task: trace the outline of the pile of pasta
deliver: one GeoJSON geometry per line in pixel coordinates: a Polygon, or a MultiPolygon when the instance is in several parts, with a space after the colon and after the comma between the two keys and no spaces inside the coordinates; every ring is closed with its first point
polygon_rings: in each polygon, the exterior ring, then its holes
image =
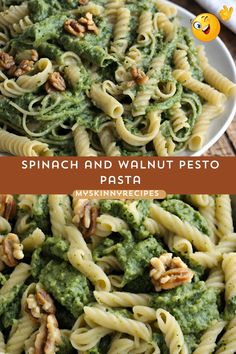
{"type": "Polygon", "coordinates": [[[2,354],[43,353],[129,354],[188,354],[234,354],[236,346],[236,236],[233,227],[231,201],[229,195],[168,195],[165,200],[130,200],[126,201],[112,200],[81,200],[75,192],[73,195],[1,195],[0,239],[0,283],[0,350],[2,354]],[[193,278],[187,283],[179,283],[174,288],[156,290],[150,277],[150,260],[166,254],[170,254],[186,264],[193,274],[193,278]]]}
{"type": "Polygon", "coordinates": [[[211,122],[216,117],[223,112],[226,98],[235,94],[236,85],[212,67],[208,60],[202,47],[196,47],[186,28],[179,25],[176,8],[170,3],[159,0],[93,0],[89,1],[39,0],[2,0],[0,6],[0,43],[1,51],[12,56],[18,65],[21,59],[29,59],[29,50],[36,50],[39,57],[37,61],[31,65],[30,72],[23,72],[21,76],[15,77],[11,71],[5,70],[0,61],[0,151],[23,156],[77,155],[82,156],[119,156],[136,155],[165,156],[172,155],[184,150],[198,151],[204,146],[211,122]],[[65,88],[54,88],[49,92],[44,89],[52,73],[59,73],[65,81],[65,88]],[[87,15],[96,31],[89,30],[84,33],[85,28],[76,22],[86,23],[87,15]]]}

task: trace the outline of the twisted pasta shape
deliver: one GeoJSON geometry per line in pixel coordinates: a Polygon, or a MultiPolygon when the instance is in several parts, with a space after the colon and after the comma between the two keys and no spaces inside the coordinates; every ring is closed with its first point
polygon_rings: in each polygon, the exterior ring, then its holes
{"type": "Polygon", "coordinates": [[[176,7],[172,5],[168,2],[160,0],[156,1],[156,4],[158,11],[164,13],[168,18],[172,18],[176,16],[177,15],[177,11],[176,7]]]}
{"type": "Polygon", "coordinates": [[[120,354],[118,353],[127,354],[131,352],[129,351],[133,348],[134,344],[133,340],[126,338],[114,338],[111,343],[110,350],[109,348],[108,354],[120,354]]]}
{"type": "Polygon", "coordinates": [[[215,210],[215,202],[214,198],[209,196],[209,204],[205,206],[199,206],[199,210],[200,214],[204,217],[207,222],[209,231],[210,233],[210,237],[213,243],[216,244],[218,241],[218,239],[216,235],[216,229],[215,210]]]}
{"type": "Polygon", "coordinates": [[[123,57],[125,53],[128,46],[128,36],[130,28],[129,26],[131,18],[131,14],[129,9],[124,7],[121,7],[117,12],[117,20],[114,28],[113,35],[113,43],[112,43],[110,51],[115,54],[119,57],[123,57]]]}
{"type": "Polygon", "coordinates": [[[231,233],[233,233],[234,229],[233,224],[232,215],[231,200],[229,195],[217,195],[215,199],[215,203],[216,209],[215,209],[217,233],[218,237],[221,238],[231,233]]]}
{"type": "Polygon", "coordinates": [[[12,24],[11,34],[15,37],[16,36],[22,33],[26,30],[26,28],[32,25],[33,23],[30,19],[30,17],[28,15],[21,19],[20,19],[18,23],[16,23],[12,24]]]}
{"type": "Polygon", "coordinates": [[[109,279],[102,269],[91,260],[86,258],[84,252],[80,249],[75,248],[72,244],[68,252],[68,258],[70,263],[90,280],[94,285],[96,290],[101,291],[110,291],[111,289],[111,284],[109,279]]]}
{"type": "Polygon", "coordinates": [[[227,253],[229,254],[224,254],[223,257],[222,268],[224,273],[226,286],[225,284],[225,297],[226,301],[228,301],[232,298],[236,296],[236,253],[227,253]]]}
{"type": "Polygon", "coordinates": [[[133,310],[133,315],[135,320],[147,323],[155,322],[156,320],[156,312],[153,308],[146,306],[139,305],[135,305],[132,310],[133,310]]]}
{"type": "Polygon", "coordinates": [[[33,233],[26,237],[22,242],[23,248],[24,246],[24,251],[31,252],[38,247],[40,247],[43,243],[45,239],[45,235],[42,231],[41,229],[37,228],[33,231],[33,233]]]}
{"type": "Polygon", "coordinates": [[[190,241],[198,250],[203,251],[207,251],[211,249],[213,245],[208,236],[200,232],[197,228],[186,222],[184,222],[176,216],[166,211],[158,205],[152,204],[150,210],[150,217],[160,223],[166,228],[177,235],[180,235],[190,241]]]}
{"type": "Polygon", "coordinates": [[[158,134],[160,127],[160,119],[161,121],[160,112],[158,111],[151,111],[147,113],[147,118],[150,122],[147,133],[142,135],[135,135],[130,132],[125,126],[125,124],[123,118],[121,117],[116,120],[116,128],[117,132],[121,138],[123,140],[129,144],[133,145],[134,146],[143,146],[147,144],[153,140],[158,134]]]}
{"type": "Polygon", "coordinates": [[[71,226],[65,226],[64,231],[65,229],[65,236],[68,240],[72,246],[73,248],[77,248],[83,251],[86,259],[91,260],[92,260],[92,254],[85,241],[83,236],[79,230],[73,225],[69,225],[71,226]]]}
{"type": "Polygon", "coordinates": [[[192,353],[195,354],[209,354],[213,353],[216,347],[216,342],[217,338],[224,328],[226,324],[226,322],[224,321],[219,321],[217,322],[212,324],[203,335],[200,340],[200,343],[196,350],[192,353]]]}
{"type": "Polygon", "coordinates": [[[183,49],[176,49],[174,53],[173,60],[174,60],[174,64],[176,69],[182,69],[180,70],[190,71],[190,65],[188,61],[187,51],[183,49]]]}
{"type": "Polygon", "coordinates": [[[222,254],[226,253],[235,252],[236,250],[236,233],[230,233],[230,234],[223,236],[220,240],[220,241],[216,247],[217,251],[218,251],[222,254]]]}
{"type": "Polygon", "coordinates": [[[194,206],[198,208],[202,207],[203,208],[207,207],[209,205],[210,201],[210,196],[208,195],[201,194],[198,194],[194,195],[188,195],[186,198],[189,203],[194,206]]]}
{"type": "Polygon", "coordinates": [[[16,354],[21,354],[24,348],[25,341],[30,337],[33,332],[37,329],[38,325],[28,314],[25,314],[16,324],[13,333],[10,333],[10,336],[7,343],[6,344],[6,349],[7,353],[16,354]]]}
{"type": "Polygon", "coordinates": [[[3,334],[2,333],[1,331],[0,333],[0,350],[1,354],[6,354],[6,347],[3,334]]]}
{"type": "Polygon", "coordinates": [[[98,259],[97,262],[96,262],[99,267],[101,267],[106,274],[108,274],[115,270],[121,270],[122,268],[118,260],[115,256],[110,255],[108,256],[104,256],[98,259]]]}
{"type": "Polygon", "coordinates": [[[151,42],[152,38],[153,26],[152,17],[152,13],[149,11],[142,11],[142,12],[139,19],[139,25],[137,31],[138,36],[137,37],[137,43],[143,46],[146,46],[151,42]]]}
{"type": "Polygon", "coordinates": [[[185,348],[184,337],[182,331],[178,323],[174,317],[167,311],[161,308],[156,311],[156,315],[157,321],[159,328],[163,334],[164,335],[166,344],[170,351],[170,354],[180,354],[184,353],[184,346],[185,348]]]}
{"type": "Polygon", "coordinates": [[[21,5],[17,6],[11,6],[6,10],[5,11],[0,13],[0,25],[3,27],[7,28],[10,32],[13,37],[15,34],[13,26],[14,24],[19,23],[20,20],[25,18],[29,13],[28,12],[28,6],[26,2],[23,2],[21,5]]]}
{"type": "Polygon", "coordinates": [[[124,220],[117,217],[114,217],[108,214],[101,214],[97,219],[97,227],[96,234],[97,236],[106,237],[112,233],[113,232],[118,232],[122,230],[128,230],[129,228],[127,224],[124,220]]]}
{"type": "Polygon", "coordinates": [[[191,259],[200,265],[205,268],[211,268],[216,267],[221,257],[220,256],[220,252],[217,251],[219,250],[210,250],[212,251],[204,252],[197,252],[190,254],[190,259],[191,259]]]}
{"type": "Polygon", "coordinates": [[[31,140],[26,137],[17,136],[17,135],[7,132],[1,129],[0,130],[0,151],[10,153],[14,155],[21,156],[30,156],[34,157],[39,156],[52,156],[53,154],[51,150],[49,149],[48,145],[35,140],[31,140]]]}
{"type": "Polygon", "coordinates": [[[95,150],[90,147],[90,142],[88,132],[87,132],[85,127],[81,126],[80,126],[76,124],[72,129],[73,133],[74,140],[76,151],[78,156],[97,156],[97,152],[95,150]]]}
{"type": "Polygon", "coordinates": [[[63,236],[64,234],[65,226],[71,223],[72,221],[72,213],[69,196],[65,195],[49,195],[48,200],[49,211],[51,224],[52,234],[55,236],[63,236]]]}
{"type": "Polygon", "coordinates": [[[101,327],[97,326],[99,327],[92,328],[92,329],[84,327],[76,329],[71,335],[70,340],[73,347],[81,352],[82,351],[86,351],[94,347],[99,343],[101,339],[107,335],[112,332],[111,330],[106,328],[101,327]]]}
{"type": "Polygon", "coordinates": [[[158,156],[169,156],[167,145],[167,141],[166,139],[161,132],[160,130],[157,135],[153,140],[153,144],[156,152],[158,156]]]}
{"type": "Polygon", "coordinates": [[[153,22],[155,31],[156,31],[160,30],[164,32],[166,40],[168,42],[172,40],[174,36],[176,27],[174,23],[170,21],[166,15],[165,13],[159,12],[154,15],[154,19],[153,22]]]}
{"type": "Polygon", "coordinates": [[[121,156],[121,153],[119,148],[117,147],[114,135],[112,131],[111,127],[104,127],[98,134],[101,144],[107,156],[121,156]]]}
{"type": "Polygon", "coordinates": [[[183,86],[191,90],[196,93],[207,101],[213,105],[217,106],[221,105],[225,102],[226,98],[225,95],[208,85],[197,80],[192,77],[190,72],[183,70],[178,69],[173,71],[173,75],[176,80],[180,82],[183,86]]]}
{"type": "Polygon", "coordinates": [[[97,84],[93,84],[91,88],[90,93],[91,98],[94,102],[98,108],[100,108],[103,112],[111,117],[111,118],[116,119],[122,116],[122,115],[124,111],[123,105],[118,102],[114,97],[110,95],[102,89],[101,85],[97,84]]]}
{"type": "Polygon", "coordinates": [[[199,116],[193,129],[192,134],[188,142],[188,146],[191,151],[196,151],[200,149],[203,146],[207,133],[209,127],[212,119],[219,115],[223,110],[222,106],[217,106],[209,104],[204,104],[203,107],[201,115],[199,116]]]}
{"type": "Polygon", "coordinates": [[[0,295],[6,295],[17,285],[23,285],[25,281],[30,275],[30,267],[29,265],[24,263],[21,263],[17,265],[14,270],[11,274],[9,278],[4,284],[0,290],[0,295]]]}
{"type": "Polygon", "coordinates": [[[148,305],[151,299],[150,295],[144,294],[136,294],[125,292],[110,292],[112,293],[101,291],[94,291],[94,296],[97,302],[103,305],[111,307],[131,307],[139,305],[146,306],[148,305]]]}
{"type": "Polygon", "coordinates": [[[114,24],[117,16],[117,12],[120,7],[124,5],[124,0],[108,0],[105,6],[105,15],[109,18],[110,22],[114,24]]]}
{"type": "Polygon", "coordinates": [[[188,122],[188,118],[184,112],[181,108],[181,104],[180,103],[176,103],[172,108],[171,112],[170,119],[173,129],[174,133],[178,133],[181,130],[185,128],[190,128],[190,126],[188,122]]]}
{"type": "Polygon", "coordinates": [[[206,281],[206,286],[208,287],[212,287],[221,291],[223,291],[225,287],[224,280],[224,275],[221,267],[219,266],[215,268],[212,268],[206,281]]]}
{"type": "Polygon", "coordinates": [[[129,319],[122,316],[107,312],[98,308],[85,306],[84,308],[85,316],[92,321],[100,326],[111,329],[111,330],[120,332],[128,334],[138,337],[148,342],[151,338],[151,333],[146,325],[135,320],[129,319]]]}
{"type": "Polygon", "coordinates": [[[220,343],[220,348],[214,353],[217,354],[233,354],[235,353],[236,343],[236,317],[234,317],[229,324],[226,329],[226,331],[225,333],[220,340],[219,345],[220,343]]]}
{"type": "Polygon", "coordinates": [[[193,254],[193,248],[192,243],[188,240],[182,237],[176,236],[172,237],[174,238],[169,238],[169,240],[173,241],[171,242],[171,246],[170,248],[181,253],[182,254],[189,254],[187,255],[193,254]]]}
{"type": "Polygon", "coordinates": [[[228,96],[231,96],[236,93],[236,84],[234,83],[223,75],[210,65],[206,56],[206,54],[203,46],[199,47],[197,47],[197,49],[199,60],[200,66],[203,71],[204,78],[207,83],[214,87],[221,92],[228,96]]]}
{"type": "Polygon", "coordinates": [[[0,234],[6,234],[10,233],[11,229],[11,226],[7,220],[1,216],[0,217],[0,234]]]}

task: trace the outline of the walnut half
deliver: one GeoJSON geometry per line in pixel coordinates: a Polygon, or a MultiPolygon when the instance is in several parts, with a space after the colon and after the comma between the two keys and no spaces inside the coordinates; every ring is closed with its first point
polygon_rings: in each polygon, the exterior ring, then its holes
{"type": "Polygon", "coordinates": [[[96,229],[96,222],[98,215],[98,207],[94,205],[92,205],[91,201],[88,199],[79,199],[73,196],[74,212],[75,214],[72,221],[80,230],[85,238],[87,238],[94,234],[96,229]]]}
{"type": "Polygon", "coordinates": [[[48,80],[45,85],[45,90],[46,88],[47,93],[56,92],[54,91],[59,91],[61,92],[66,90],[66,84],[64,79],[59,72],[54,72],[49,74],[48,80]]]}
{"type": "Polygon", "coordinates": [[[55,314],[56,310],[53,300],[49,294],[42,288],[37,285],[35,294],[31,294],[27,297],[26,301],[27,305],[27,311],[30,312],[31,316],[36,319],[39,319],[46,314],[55,314]]]}
{"type": "Polygon", "coordinates": [[[18,261],[24,258],[23,247],[17,235],[12,233],[10,233],[6,236],[1,238],[0,241],[0,249],[1,261],[5,264],[10,267],[15,267],[18,263],[18,261]]]}
{"type": "Polygon", "coordinates": [[[150,277],[156,291],[169,290],[186,283],[191,282],[194,274],[191,269],[189,269],[185,263],[179,257],[175,257],[170,253],[165,253],[158,258],[156,257],[152,258],[150,262],[152,268],[150,272],[150,277]]]}
{"type": "Polygon", "coordinates": [[[16,203],[13,195],[7,194],[1,194],[0,197],[0,216],[4,217],[6,220],[10,220],[15,217],[16,211],[16,203]]]}
{"type": "Polygon", "coordinates": [[[5,69],[7,70],[11,68],[11,67],[15,65],[15,63],[14,58],[7,53],[6,53],[2,51],[0,51],[0,67],[1,69],[5,69]]]}
{"type": "Polygon", "coordinates": [[[149,77],[140,69],[136,67],[132,67],[131,69],[131,73],[133,80],[137,83],[135,84],[141,85],[145,84],[149,79],[149,77]]]}
{"type": "Polygon", "coordinates": [[[56,353],[61,342],[61,335],[60,331],[58,327],[58,323],[56,318],[55,315],[52,314],[45,316],[42,318],[41,325],[37,334],[36,337],[34,345],[34,354],[54,354],[56,353]]]}

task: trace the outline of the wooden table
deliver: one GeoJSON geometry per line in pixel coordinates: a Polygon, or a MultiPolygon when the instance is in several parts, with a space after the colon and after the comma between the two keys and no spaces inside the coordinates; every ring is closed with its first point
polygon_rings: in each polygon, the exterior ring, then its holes
{"type": "MultiPolygon", "coordinates": [[[[216,144],[211,147],[205,155],[223,156],[227,155],[228,156],[236,156],[236,115],[233,121],[227,131],[216,144]]],[[[235,43],[236,39],[236,35],[224,26],[222,26],[221,30],[220,37],[226,45],[231,53],[234,60],[236,64],[236,48],[235,43]]],[[[193,0],[173,0],[171,1],[183,7],[188,10],[197,15],[202,13],[206,11],[193,0]]]]}

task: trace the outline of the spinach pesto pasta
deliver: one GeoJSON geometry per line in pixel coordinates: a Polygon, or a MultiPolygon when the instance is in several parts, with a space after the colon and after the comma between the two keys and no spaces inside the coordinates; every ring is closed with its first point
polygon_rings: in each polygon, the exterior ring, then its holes
{"type": "Polygon", "coordinates": [[[52,354],[56,353],[67,354],[214,354],[234,354],[236,346],[236,234],[233,228],[231,204],[229,195],[169,195],[163,200],[97,200],[79,199],[77,195],[0,195],[0,354],[52,354]]]}
{"type": "Polygon", "coordinates": [[[143,156],[165,156],[172,155],[184,150],[198,151],[205,143],[211,121],[223,111],[227,96],[232,96],[236,91],[236,85],[212,67],[206,56],[203,48],[195,46],[188,30],[180,25],[176,9],[171,3],[160,0],[8,0],[1,0],[0,8],[0,151],[22,156],[76,155],[81,156],[143,156]]]}

